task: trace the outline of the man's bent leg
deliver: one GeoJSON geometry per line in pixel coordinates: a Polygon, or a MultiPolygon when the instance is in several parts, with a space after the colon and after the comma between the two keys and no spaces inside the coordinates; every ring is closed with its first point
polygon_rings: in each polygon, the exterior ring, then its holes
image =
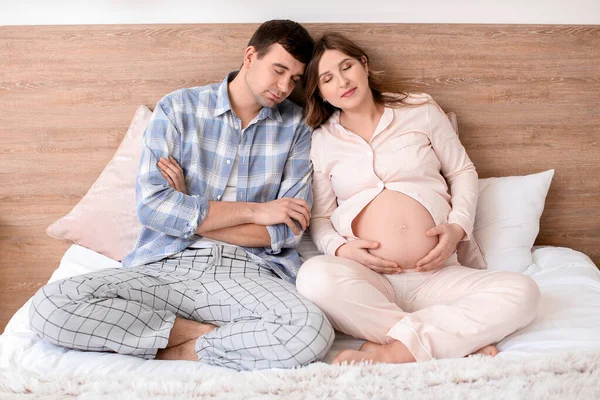
{"type": "Polygon", "coordinates": [[[70,278],[52,283],[40,289],[34,296],[30,313],[30,328],[47,342],[70,348],[93,351],[109,351],[152,359],[158,349],[167,347],[176,315],[191,318],[194,308],[195,292],[191,293],[182,287],[171,287],[173,279],[163,280],[159,274],[151,275],[139,268],[131,269],[109,269],[70,278]]]}
{"type": "Polygon", "coordinates": [[[196,351],[201,362],[243,370],[270,368],[288,368],[307,364],[323,358],[333,342],[334,334],[333,328],[319,308],[298,293],[294,285],[279,278],[268,268],[257,265],[239,249],[231,254],[231,247],[224,246],[218,265],[211,272],[204,275],[202,282],[204,289],[197,299],[197,313],[202,320],[221,326],[196,340],[196,351]]]}

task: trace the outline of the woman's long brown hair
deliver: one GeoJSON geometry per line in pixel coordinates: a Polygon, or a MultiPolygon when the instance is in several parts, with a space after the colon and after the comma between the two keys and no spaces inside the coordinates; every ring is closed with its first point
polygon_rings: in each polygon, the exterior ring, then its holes
{"type": "Polygon", "coordinates": [[[355,59],[364,64],[364,56],[369,71],[368,80],[369,86],[372,92],[374,101],[378,104],[383,104],[395,107],[405,105],[404,101],[409,95],[405,92],[401,92],[397,94],[391,94],[383,93],[381,77],[382,72],[372,70],[370,60],[366,53],[356,44],[342,35],[337,33],[325,33],[321,38],[316,41],[311,59],[307,65],[304,76],[304,88],[306,103],[306,123],[313,128],[320,126],[338,109],[329,103],[324,102],[318,89],[318,65],[322,56],[326,50],[337,50],[355,59]]]}

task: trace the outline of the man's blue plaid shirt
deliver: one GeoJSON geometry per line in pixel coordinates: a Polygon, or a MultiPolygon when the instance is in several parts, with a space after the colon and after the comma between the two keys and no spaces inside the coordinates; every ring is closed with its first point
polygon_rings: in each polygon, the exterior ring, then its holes
{"type": "MultiPolygon", "coordinates": [[[[136,188],[138,217],[143,227],[134,251],[122,260],[123,267],[132,267],[151,263],[183,250],[200,238],[195,232],[208,213],[208,202],[221,200],[237,154],[239,163],[236,202],[266,202],[285,197],[304,199],[312,206],[310,147],[312,130],[305,125],[302,108],[286,100],[274,108],[263,107],[255,119],[242,132],[240,119],[233,113],[228,94],[228,83],[236,74],[231,72],[221,83],[175,91],[159,100],[144,135],[143,148],[136,188]],[[188,196],[171,188],[157,167],[158,159],[174,157],[184,171],[188,196]]],[[[282,278],[294,281],[301,262],[295,248],[300,239],[284,224],[267,226],[272,246],[264,248],[244,248],[249,252],[261,258],[282,278]]]]}

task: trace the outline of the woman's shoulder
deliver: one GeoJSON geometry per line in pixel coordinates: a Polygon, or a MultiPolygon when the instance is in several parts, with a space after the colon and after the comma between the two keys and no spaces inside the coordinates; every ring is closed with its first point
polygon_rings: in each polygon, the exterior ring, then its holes
{"type": "Polygon", "coordinates": [[[433,98],[429,94],[425,93],[402,92],[402,93],[387,92],[383,94],[390,98],[400,100],[402,104],[411,105],[415,105],[415,106],[429,103],[434,102],[433,98]]]}

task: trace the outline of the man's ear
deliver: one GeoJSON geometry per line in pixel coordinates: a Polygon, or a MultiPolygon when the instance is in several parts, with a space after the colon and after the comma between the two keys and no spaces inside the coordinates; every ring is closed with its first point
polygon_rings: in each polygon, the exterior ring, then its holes
{"type": "Polygon", "coordinates": [[[258,55],[258,54],[254,46],[248,46],[246,49],[244,54],[243,67],[248,68],[249,68],[256,59],[258,55]]]}

